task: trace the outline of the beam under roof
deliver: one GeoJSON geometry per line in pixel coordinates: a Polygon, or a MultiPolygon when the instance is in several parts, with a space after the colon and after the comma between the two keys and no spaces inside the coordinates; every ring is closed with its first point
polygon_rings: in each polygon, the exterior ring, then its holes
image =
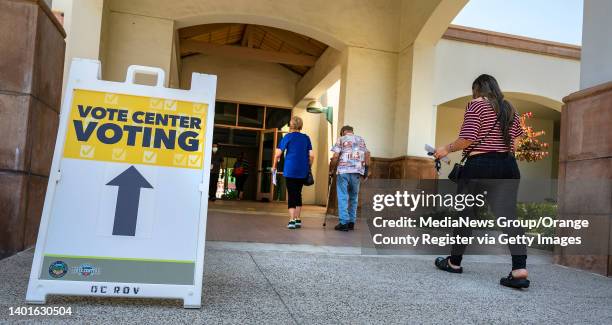
{"type": "Polygon", "coordinates": [[[189,38],[208,33],[221,29],[230,27],[237,24],[227,23],[219,23],[215,24],[209,24],[192,26],[179,29],[179,38],[184,39],[189,38]]]}
{"type": "Polygon", "coordinates": [[[239,46],[221,45],[198,41],[192,40],[181,40],[180,44],[181,52],[196,52],[204,54],[221,56],[268,62],[302,66],[313,66],[318,58],[314,56],[306,55],[264,50],[239,46]]]}
{"type": "Polygon", "coordinates": [[[296,34],[291,32],[275,28],[263,26],[253,26],[263,30],[279,39],[284,42],[290,45],[307,54],[312,55],[319,56],[322,50],[312,43],[296,34]]]}

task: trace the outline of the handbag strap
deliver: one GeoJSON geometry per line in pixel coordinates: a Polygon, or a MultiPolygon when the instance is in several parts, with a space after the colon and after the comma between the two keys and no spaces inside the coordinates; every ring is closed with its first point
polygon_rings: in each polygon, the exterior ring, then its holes
{"type": "Polygon", "coordinates": [[[475,144],[473,143],[467,148],[472,147],[472,148],[464,153],[462,158],[459,164],[463,164],[468,157],[471,152],[487,138],[492,131],[497,125],[500,119],[501,115],[502,114],[498,114],[496,120],[494,124],[489,130],[486,135],[475,144]]]}

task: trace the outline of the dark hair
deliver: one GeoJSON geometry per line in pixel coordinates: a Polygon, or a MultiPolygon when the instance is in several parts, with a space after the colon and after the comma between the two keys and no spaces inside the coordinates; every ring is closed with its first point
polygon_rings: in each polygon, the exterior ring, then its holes
{"type": "Polygon", "coordinates": [[[345,131],[353,132],[353,127],[348,125],[346,125],[342,127],[340,131],[340,136],[342,136],[345,131]]]}
{"type": "Polygon", "coordinates": [[[472,90],[475,98],[481,97],[485,97],[491,105],[499,119],[499,123],[504,141],[507,146],[511,146],[511,142],[510,129],[512,125],[516,111],[514,107],[505,99],[496,79],[489,75],[483,74],[474,80],[472,86],[472,90]]]}

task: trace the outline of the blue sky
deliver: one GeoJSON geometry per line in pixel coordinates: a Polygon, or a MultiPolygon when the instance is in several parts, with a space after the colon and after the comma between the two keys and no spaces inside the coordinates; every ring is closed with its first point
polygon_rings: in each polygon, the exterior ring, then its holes
{"type": "Polygon", "coordinates": [[[453,22],[454,24],[541,39],[565,43],[580,45],[582,32],[583,0],[470,0],[453,22]]]}

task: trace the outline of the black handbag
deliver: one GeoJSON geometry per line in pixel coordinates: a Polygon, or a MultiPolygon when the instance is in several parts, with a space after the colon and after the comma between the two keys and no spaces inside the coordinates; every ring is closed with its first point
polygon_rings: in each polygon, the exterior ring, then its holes
{"type": "Polygon", "coordinates": [[[304,180],[304,185],[306,186],[310,186],[314,184],[315,183],[313,175],[310,169],[307,176],[304,180]]]}
{"type": "Polygon", "coordinates": [[[471,152],[481,143],[485,140],[494,128],[495,128],[499,121],[500,115],[498,115],[497,119],[492,127],[483,138],[476,143],[472,148],[464,153],[460,162],[454,164],[453,168],[449,174],[448,179],[456,183],[457,183],[460,178],[464,168],[464,164],[468,157],[471,152]]]}

